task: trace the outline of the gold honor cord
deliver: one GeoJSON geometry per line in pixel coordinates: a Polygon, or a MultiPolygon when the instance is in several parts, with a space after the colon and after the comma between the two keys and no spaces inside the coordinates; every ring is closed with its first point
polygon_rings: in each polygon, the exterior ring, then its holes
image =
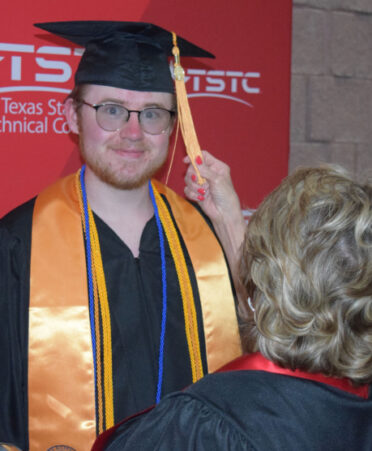
{"type": "MultiPolygon", "coordinates": [[[[99,310],[99,306],[94,302],[94,320],[95,324],[96,342],[100,345],[96,347],[96,363],[97,361],[96,370],[96,385],[98,417],[98,432],[100,433],[105,430],[104,425],[104,409],[103,405],[104,401],[102,389],[102,366],[101,341],[100,321],[99,310]]],[[[93,278],[94,299],[98,299],[98,290],[96,280],[96,278],[93,278]]]]}
{"type": "Polygon", "coordinates": [[[23,451],[19,448],[13,445],[7,444],[0,442],[0,450],[11,451],[23,451]]]}
{"type": "MultiPolygon", "coordinates": [[[[96,347],[96,385],[98,417],[98,432],[100,433],[104,431],[104,427],[103,422],[104,418],[103,413],[103,404],[102,381],[101,348],[100,345],[96,347]]],[[[82,199],[82,195],[80,181],[80,176],[81,170],[78,170],[75,177],[75,183],[77,195],[79,203],[79,208],[82,219],[84,234],[86,234],[85,216],[81,214],[84,210],[82,199]]],[[[101,343],[100,328],[99,307],[95,301],[94,306],[94,316],[96,336],[96,342],[101,343]]],[[[98,291],[97,286],[96,279],[94,276],[93,281],[94,299],[98,299],[98,291]]]]}
{"type": "Polygon", "coordinates": [[[98,235],[95,222],[91,210],[89,206],[89,217],[92,248],[93,266],[95,270],[95,275],[97,286],[101,317],[102,318],[103,344],[104,366],[103,365],[104,381],[105,405],[105,429],[111,428],[114,424],[113,390],[112,354],[111,326],[110,315],[106,285],[98,235]]]}
{"type": "MultiPolygon", "coordinates": [[[[112,356],[111,323],[106,284],[103,266],[98,234],[92,211],[88,203],[89,225],[91,248],[93,284],[94,294],[94,314],[96,341],[96,364],[98,417],[99,433],[100,433],[114,425],[113,385],[112,356]],[[102,393],[102,365],[103,367],[103,384],[104,390],[102,393]],[[102,364],[101,347],[103,350],[103,366],[102,364]],[[102,326],[103,339],[102,340],[100,332],[102,326]],[[101,322],[98,318],[100,313],[101,322]]],[[[86,228],[80,180],[80,169],[76,176],[76,182],[78,186],[79,202],[84,230],[86,234],[86,228]]]]}
{"type": "Polygon", "coordinates": [[[152,184],[158,210],[160,219],[164,229],[175,265],[181,293],[184,313],[185,329],[189,352],[192,374],[192,381],[194,382],[203,377],[203,370],[200,349],[200,345],[196,312],[192,288],[184,254],[180,242],[177,231],[166,205],[153,183],[152,184]]]}
{"type": "Polygon", "coordinates": [[[196,133],[187,96],[184,78],[185,73],[180,63],[180,52],[177,43],[177,35],[172,31],[173,45],[172,52],[174,56],[174,74],[177,102],[178,119],[180,124],[182,135],[185,143],[186,151],[189,157],[197,175],[198,184],[202,184],[206,181],[201,176],[195,161],[198,156],[202,159],[202,154],[196,133]]]}

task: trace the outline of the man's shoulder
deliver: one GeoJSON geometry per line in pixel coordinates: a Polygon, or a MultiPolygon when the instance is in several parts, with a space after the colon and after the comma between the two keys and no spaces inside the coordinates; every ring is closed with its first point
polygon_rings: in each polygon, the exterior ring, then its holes
{"type": "Polygon", "coordinates": [[[31,229],[34,206],[36,198],[33,198],[18,206],[9,212],[2,218],[0,220],[0,226],[8,230],[12,234],[23,234],[25,230],[29,230],[31,229]]]}
{"type": "Polygon", "coordinates": [[[179,194],[171,188],[167,186],[162,184],[157,180],[157,187],[160,187],[160,191],[163,196],[172,210],[172,199],[176,199],[180,201],[178,205],[181,211],[182,210],[190,206],[199,212],[200,216],[204,218],[204,219],[212,230],[214,231],[212,224],[209,218],[203,211],[199,204],[184,197],[179,194]],[[171,199],[169,196],[170,193],[172,193],[172,197],[171,199]]]}
{"type": "Polygon", "coordinates": [[[12,227],[18,224],[23,222],[25,220],[29,221],[32,217],[35,203],[37,197],[47,192],[60,184],[65,180],[72,177],[75,177],[76,173],[71,173],[55,180],[55,181],[48,185],[34,197],[16,207],[4,215],[0,220],[0,224],[8,227],[12,227]]]}

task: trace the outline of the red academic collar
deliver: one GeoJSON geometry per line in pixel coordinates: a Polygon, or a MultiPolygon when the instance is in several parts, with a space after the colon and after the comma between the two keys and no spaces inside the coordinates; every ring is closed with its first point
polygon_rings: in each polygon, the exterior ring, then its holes
{"type": "Polygon", "coordinates": [[[326,376],[319,373],[314,374],[298,370],[293,371],[289,369],[283,368],[278,366],[257,352],[252,354],[242,356],[224,366],[217,371],[222,372],[240,370],[258,370],[295,377],[311,380],[329,385],[361,397],[368,400],[369,392],[369,386],[368,384],[358,387],[353,387],[348,379],[344,378],[342,379],[326,376]]]}

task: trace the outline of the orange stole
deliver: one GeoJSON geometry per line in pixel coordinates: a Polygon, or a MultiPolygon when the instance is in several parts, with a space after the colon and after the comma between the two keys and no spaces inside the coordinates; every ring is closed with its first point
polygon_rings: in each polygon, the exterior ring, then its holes
{"type": "Polygon", "coordinates": [[[65,445],[77,450],[90,450],[96,437],[95,406],[95,388],[89,316],[85,254],[81,220],[75,184],[75,174],[59,181],[41,193],[37,198],[34,209],[32,234],[31,257],[29,330],[29,358],[28,381],[29,416],[29,438],[31,451],[45,451],[54,445],[65,445]]]}
{"type": "MultiPolygon", "coordinates": [[[[89,450],[95,438],[95,400],[94,373],[91,340],[83,233],[75,183],[76,174],[57,181],[39,195],[35,204],[33,222],[31,256],[29,353],[29,434],[31,451],[43,451],[55,445],[66,445],[78,450],[89,450]]],[[[160,193],[165,193],[186,246],[195,271],[201,303],[209,373],[241,354],[241,349],[234,303],[227,269],[222,251],[217,240],[197,210],[186,201],[158,182],[153,181],[160,193]]]]}

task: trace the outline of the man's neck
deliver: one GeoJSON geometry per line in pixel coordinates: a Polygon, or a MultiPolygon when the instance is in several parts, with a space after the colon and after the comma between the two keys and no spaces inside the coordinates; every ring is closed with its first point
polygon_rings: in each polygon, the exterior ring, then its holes
{"type": "Polygon", "coordinates": [[[137,188],[129,190],[121,189],[112,186],[102,181],[87,167],[85,175],[85,181],[88,200],[91,208],[125,243],[130,249],[136,258],[139,252],[139,245],[143,230],[149,219],[153,216],[154,212],[147,183],[137,188]]]}

